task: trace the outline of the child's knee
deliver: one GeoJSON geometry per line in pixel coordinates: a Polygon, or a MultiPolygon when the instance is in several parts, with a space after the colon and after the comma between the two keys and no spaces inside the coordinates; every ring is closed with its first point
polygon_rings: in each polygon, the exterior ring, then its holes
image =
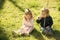
{"type": "Polygon", "coordinates": [[[46,27],[47,32],[48,31],[51,31],[51,27],[46,27]]]}
{"type": "Polygon", "coordinates": [[[44,31],[46,29],[42,27],[41,26],[41,30],[44,31]]]}

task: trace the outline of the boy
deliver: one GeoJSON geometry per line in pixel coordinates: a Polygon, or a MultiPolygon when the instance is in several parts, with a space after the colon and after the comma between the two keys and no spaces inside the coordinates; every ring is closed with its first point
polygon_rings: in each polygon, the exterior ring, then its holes
{"type": "Polygon", "coordinates": [[[52,34],[52,31],[51,26],[53,25],[53,21],[51,16],[49,14],[49,10],[45,8],[42,10],[41,16],[37,18],[39,19],[36,20],[37,23],[41,25],[42,33],[46,34],[50,34],[48,35],[52,34]]]}

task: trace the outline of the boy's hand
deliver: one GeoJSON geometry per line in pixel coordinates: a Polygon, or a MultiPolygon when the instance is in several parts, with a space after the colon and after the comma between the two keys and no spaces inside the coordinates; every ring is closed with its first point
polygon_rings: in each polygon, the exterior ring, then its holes
{"type": "Polygon", "coordinates": [[[50,28],[48,25],[46,28],[50,28]]]}
{"type": "Polygon", "coordinates": [[[43,16],[41,13],[40,18],[44,18],[44,14],[43,16]]]}
{"type": "Polygon", "coordinates": [[[46,18],[46,14],[41,14],[40,17],[42,18],[46,18]]]}
{"type": "Polygon", "coordinates": [[[38,18],[38,20],[42,19],[43,17],[43,15],[40,15],[38,18]]]}
{"type": "Polygon", "coordinates": [[[42,17],[38,17],[38,20],[42,19],[40,18],[42,17]]]}

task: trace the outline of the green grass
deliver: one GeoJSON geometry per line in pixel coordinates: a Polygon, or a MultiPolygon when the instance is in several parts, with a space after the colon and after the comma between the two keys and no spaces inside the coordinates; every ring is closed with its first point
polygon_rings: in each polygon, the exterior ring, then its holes
{"type": "Polygon", "coordinates": [[[48,7],[50,11],[50,15],[52,16],[54,23],[52,27],[55,33],[52,37],[48,36],[43,36],[45,35],[41,34],[41,31],[38,24],[36,22],[37,15],[38,17],[41,11],[41,8],[45,5],[46,1],[47,0],[0,0],[0,40],[60,40],[60,0],[49,0],[49,4],[48,7]],[[12,30],[17,30],[21,27],[23,15],[24,15],[24,11],[27,7],[28,8],[32,11],[34,18],[34,25],[35,29],[34,30],[30,35],[30,37],[26,36],[20,36],[22,37],[16,36],[18,37],[13,37],[12,32],[12,30]]]}

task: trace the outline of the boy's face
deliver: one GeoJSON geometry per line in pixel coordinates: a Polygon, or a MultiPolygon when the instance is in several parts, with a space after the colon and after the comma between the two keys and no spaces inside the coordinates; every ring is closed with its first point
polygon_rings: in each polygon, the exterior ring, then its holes
{"type": "Polygon", "coordinates": [[[46,18],[47,15],[45,11],[42,11],[42,14],[41,14],[43,18],[46,18]]]}

